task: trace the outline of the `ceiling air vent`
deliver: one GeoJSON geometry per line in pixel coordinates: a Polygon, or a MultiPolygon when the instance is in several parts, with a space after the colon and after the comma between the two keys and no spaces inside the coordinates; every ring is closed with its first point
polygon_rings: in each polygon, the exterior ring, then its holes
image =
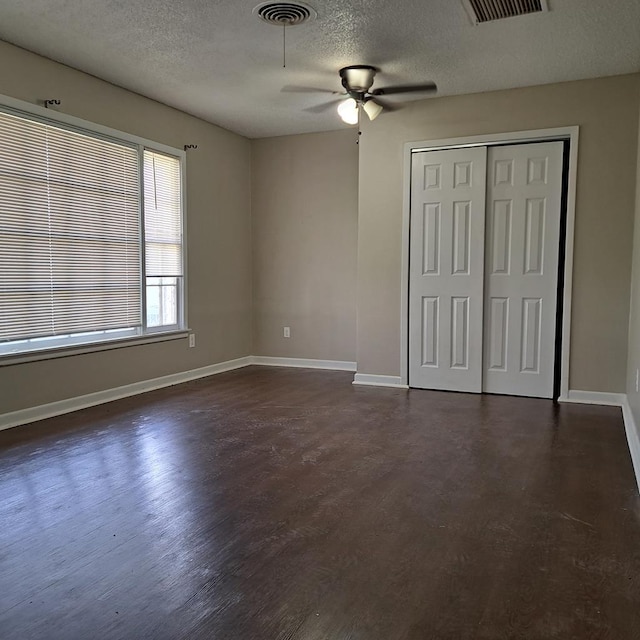
{"type": "Polygon", "coordinates": [[[462,0],[464,6],[470,16],[473,23],[478,24],[519,16],[536,13],[547,12],[548,10],[547,0],[462,0]]]}
{"type": "Polygon", "coordinates": [[[253,11],[263,20],[271,24],[279,26],[294,26],[315,18],[317,14],[313,8],[303,3],[297,2],[266,2],[255,7],[253,11]]]}

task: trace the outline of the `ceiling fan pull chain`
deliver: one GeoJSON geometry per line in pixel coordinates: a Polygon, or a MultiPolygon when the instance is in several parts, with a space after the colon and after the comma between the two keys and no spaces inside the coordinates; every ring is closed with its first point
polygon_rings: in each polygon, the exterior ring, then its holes
{"type": "Polygon", "coordinates": [[[286,26],[287,22],[283,20],[283,68],[286,68],[286,26]]]}

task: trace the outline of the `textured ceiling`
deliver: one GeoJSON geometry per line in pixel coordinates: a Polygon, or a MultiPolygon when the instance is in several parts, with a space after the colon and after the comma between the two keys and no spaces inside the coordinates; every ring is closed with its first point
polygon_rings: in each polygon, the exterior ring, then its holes
{"type": "Polygon", "coordinates": [[[461,94],[640,71],[640,0],[549,0],[550,12],[473,26],[460,0],[308,0],[318,13],[316,20],[287,29],[287,67],[282,69],[282,29],[263,22],[251,13],[258,0],[0,0],[0,38],[250,137],[259,137],[336,129],[342,126],[334,109],[318,115],[303,110],[327,100],[327,94],[281,92],[284,85],[300,85],[339,90],[338,68],[353,64],[369,64],[382,68],[373,87],[435,80],[439,95],[461,94]]]}

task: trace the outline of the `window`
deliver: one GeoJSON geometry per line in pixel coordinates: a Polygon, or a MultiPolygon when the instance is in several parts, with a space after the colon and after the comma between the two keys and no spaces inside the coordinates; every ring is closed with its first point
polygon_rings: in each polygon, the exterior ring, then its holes
{"type": "Polygon", "coordinates": [[[0,356],[65,346],[114,340],[184,329],[181,157],[151,148],[140,142],[115,138],[38,116],[7,109],[0,112],[0,356]]]}

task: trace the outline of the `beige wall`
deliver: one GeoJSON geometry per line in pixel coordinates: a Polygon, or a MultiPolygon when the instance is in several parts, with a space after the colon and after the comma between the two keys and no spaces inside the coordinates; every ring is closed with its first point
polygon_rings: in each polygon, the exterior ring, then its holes
{"type": "Polygon", "coordinates": [[[635,222],[633,236],[633,258],[631,292],[631,309],[629,321],[628,366],[627,385],[626,390],[636,425],[640,425],[640,394],[636,390],[636,372],[640,367],[640,131],[639,129],[636,177],[635,222]]]}
{"type": "Polygon", "coordinates": [[[625,391],[626,381],[627,340],[640,81],[640,74],[422,101],[366,124],[361,141],[358,240],[358,305],[357,348],[358,372],[370,374],[400,375],[400,318],[403,146],[405,142],[576,125],[580,126],[574,267],[570,377],[570,389],[616,392],[625,391]]]}
{"type": "Polygon", "coordinates": [[[355,361],[356,302],[355,297],[356,277],[358,149],[354,130],[256,140],[252,142],[253,159],[252,214],[253,221],[254,351],[255,355],[355,361]],[[291,339],[283,338],[283,326],[291,326],[291,339]]]}
{"type": "Polygon", "coordinates": [[[189,324],[197,334],[197,346],[189,350],[186,339],[17,365],[0,367],[0,413],[7,412],[204,366],[251,354],[251,341],[250,142],[244,138],[165,106],[0,41],[0,93],[32,103],[48,98],[62,99],[61,110],[69,114],[179,148],[186,144],[198,144],[198,149],[188,153],[187,197],[188,293],[189,324]]]}

